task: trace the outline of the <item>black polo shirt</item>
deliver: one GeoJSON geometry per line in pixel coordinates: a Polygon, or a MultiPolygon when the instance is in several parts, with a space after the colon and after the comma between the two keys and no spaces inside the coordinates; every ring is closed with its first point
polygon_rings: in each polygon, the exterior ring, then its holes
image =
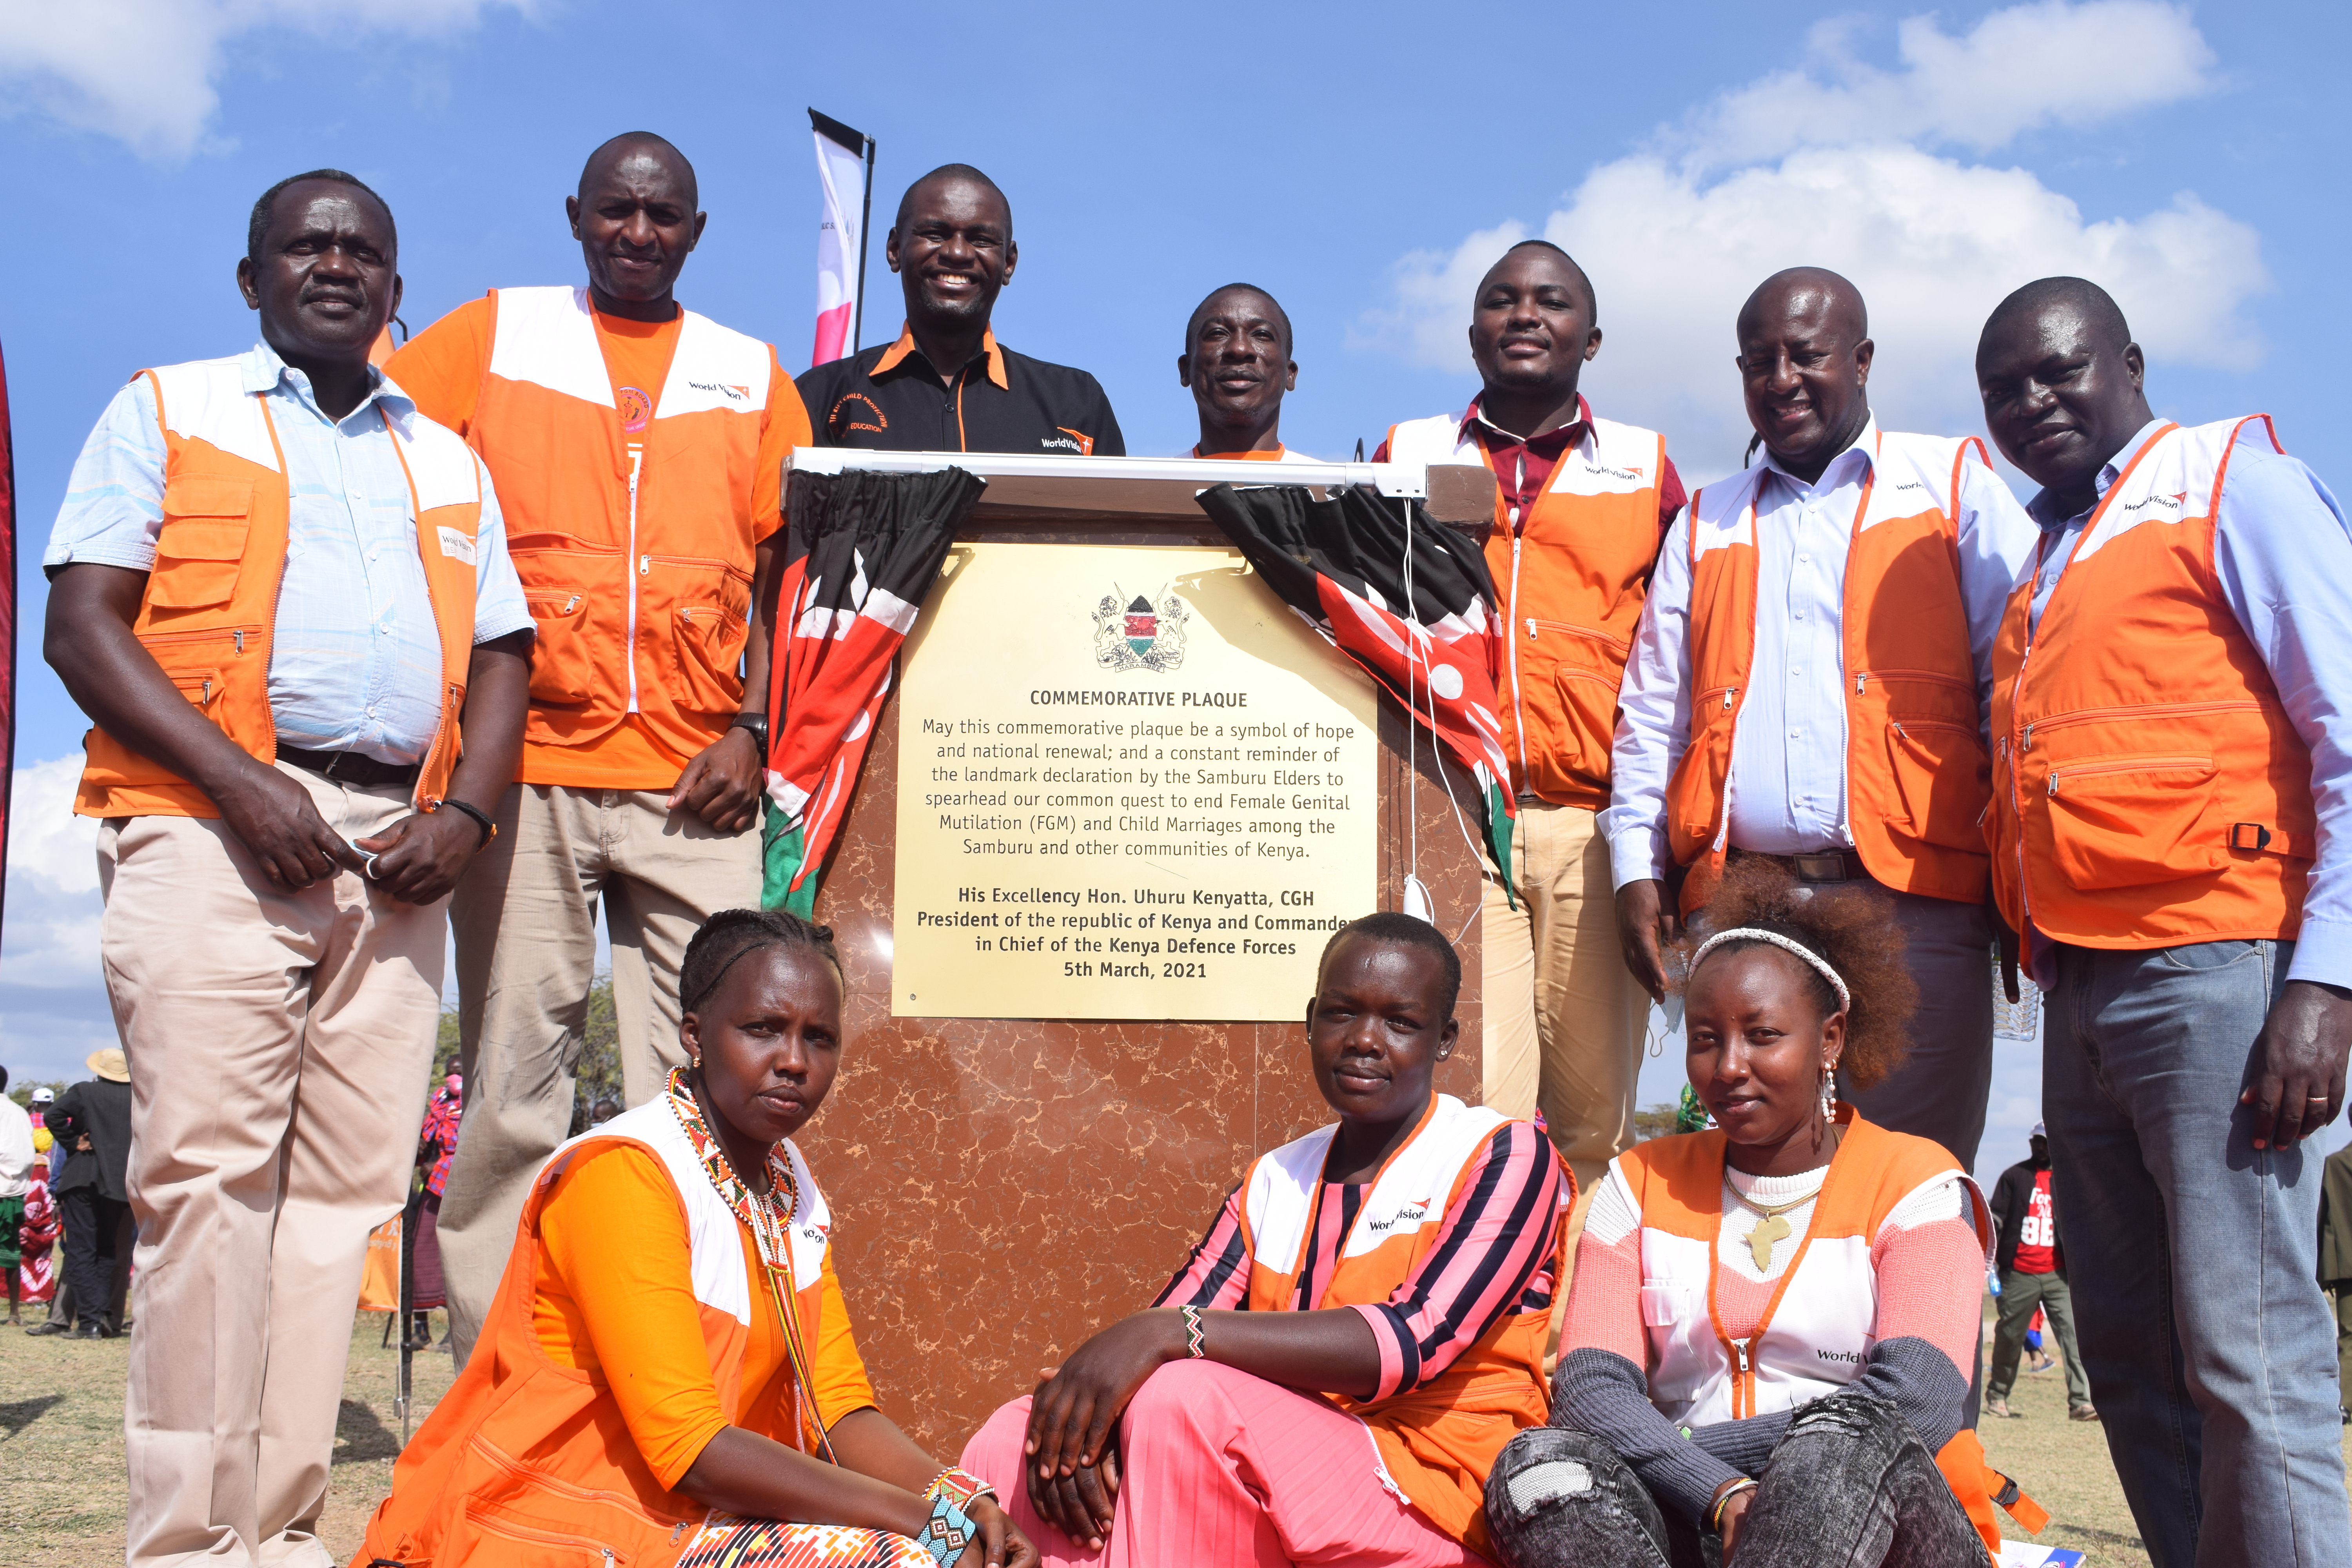
{"type": "Polygon", "coordinates": [[[1106,395],[1091,374],[1003,350],[988,331],[979,353],[946,384],[904,328],[896,342],[814,367],[795,382],[810,416],[815,446],[909,451],[952,451],[1125,456],[1123,437],[1106,395]]]}

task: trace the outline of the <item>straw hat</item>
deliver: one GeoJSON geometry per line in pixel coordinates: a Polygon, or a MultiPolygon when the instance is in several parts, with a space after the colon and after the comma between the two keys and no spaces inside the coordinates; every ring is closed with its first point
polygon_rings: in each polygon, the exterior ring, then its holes
{"type": "Polygon", "coordinates": [[[129,1083],[130,1072],[124,1052],[118,1048],[109,1048],[91,1053],[86,1059],[87,1068],[100,1079],[117,1083],[129,1083]]]}

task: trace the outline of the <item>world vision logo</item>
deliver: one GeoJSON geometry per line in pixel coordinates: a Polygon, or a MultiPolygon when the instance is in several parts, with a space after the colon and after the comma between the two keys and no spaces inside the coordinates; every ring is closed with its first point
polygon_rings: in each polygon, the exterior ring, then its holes
{"type": "Polygon", "coordinates": [[[1056,427],[1057,437],[1041,437],[1041,447],[1047,448],[1066,449],[1082,456],[1091,456],[1094,445],[1093,438],[1086,434],[1065,427],[1056,427]]]}
{"type": "Polygon", "coordinates": [[[879,434],[888,429],[887,419],[875,401],[862,393],[853,392],[845,395],[833,405],[827,416],[828,431],[837,438],[845,432],[861,430],[879,434]]]}
{"type": "Polygon", "coordinates": [[[748,402],[750,395],[749,384],[714,384],[689,381],[688,385],[693,389],[718,394],[736,402],[748,402]]]}
{"type": "Polygon", "coordinates": [[[1584,465],[1587,473],[1605,476],[1624,480],[1640,480],[1645,477],[1646,469],[1642,467],[1614,468],[1587,461],[1584,465]]]}
{"type": "Polygon", "coordinates": [[[2125,503],[2123,509],[2126,512],[2136,512],[2152,506],[2161,508],[2177,513],[2184,509],[2188,492],[2184,491],[2168,494],[2153,493],[2140,501],[2125,503]]]}
{"type": "Polygon", "coordinates": [[[1418,1224],[1425,1219],[1428,1211],[1426,1204],[1402,1208],[1387,1220],[1368,1221],[1366,1228],[1373,1234],[1385,1233],[1402,1225],[1418,1224]]]}

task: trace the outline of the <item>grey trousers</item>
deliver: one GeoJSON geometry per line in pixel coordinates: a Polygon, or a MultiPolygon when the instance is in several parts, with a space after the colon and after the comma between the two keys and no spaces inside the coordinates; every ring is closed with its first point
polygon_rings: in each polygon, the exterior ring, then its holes
{"type": "Polygon", "coordinates": [[[1864,886],[1893,900],[1895,919],[1906,934],[1906,965],[1918,990],[1918,1005],[1910,1028],[1911,1048],[1904,1062],[1880,1084],[1864,1091],[1840,1081],[1838,1092],[1876,1125],[1933,1140],[1951,1153],[1963,1171],[1973,1172],[1987,1115],[1992,1071],[1992,923],[1986,906],[1895,891],[1874,882],[1814,885],[1815,896],[1836,897],[1841,889],[1864,886]]]}
{"type": "MultiPolygon", "coordinates": [[[[1738,1568],[1990,1568],[1988,1549],[1926,1449],[1891,1403],[1849,1391],[1805,1405],[1775,1447],[1735,1545],[1738,1568]]],[[[1721,1539],[1662,1509],[1629,1467],[1601,1437],[1549,1426],[1522,1432],[1506,1447],[1486,1481],[1484,1510],[1503,1568],[1721,1568],[1721,1539]]]]}
{"type": "Polygon", "coordinates": [[[2035,1307],[2043,1308],[2062,1358],[2070,1409],[2088,1408],[2092,1403],[2087,1376],[2082,1363],[2069,1286],[2064,1277],[2057,1273],[2025,1274],[2011,1270],[2002,1276],[1995,1343],[1987,1391],[1991,1397],[2005,1400],[2013,1388],[2029,1325],[2035,1307]]]}

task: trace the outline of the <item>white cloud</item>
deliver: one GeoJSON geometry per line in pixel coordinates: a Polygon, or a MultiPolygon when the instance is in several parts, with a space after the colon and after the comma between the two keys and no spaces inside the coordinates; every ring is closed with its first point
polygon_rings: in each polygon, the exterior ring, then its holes
{"type": "Polygon", "coordinates": [[[78,754],[19,766],[15,774],[9,820],[5,941],[0,941],[0,1059],[16,1078],[79,1079],[87,1053],[118,1043],[104,990],[99,955],[100,899],[94,844],[99,824],[70,810],[84,760],[78,754]]]}
{"type": "Polygon", "coordinates": [[[1828,21],[1811,30],[1806,68],[1773,74],[1717,100],[1661,138],[1664,144],[1704,164],[1750,163],[1782,155],[1797,147],[1895,140],[1957,143],[1984,153],[2026,132],[2049,125],[2080,126],[2198,94],[2214,87],[2216,59],[2183,6],[2142,0],[2044,1],[1992,13],[1965,37],[1944,33],[1932,15],[1909,17],[1897,26],[1898,70],[1884,70],[1853,58],[1854,22],[1828,21]]]}
{"type": "MultiPolygon", "coordinates": [[[[1785,133],[1763,159],[1728,172],[1654,150],[1598,166],[1537,231],[1577,256],[1595,280],[1605,343],[1583,380],[1598,408],[1664,431],[1687,478],[1703,480],[1736,468],[1749,435],[1731,361],[1733,317],[1753,286],[1779,268],[1812,263],[1844,272],[1864,293],[1878,349],[1872,382],[1873,405],[1892,427],[1964,433],[1982,428],[1971,369],[1976,336],[1990,309],[2012,288],[2060,272],[2091,277],[2113,291],[2154,360],[2240,370],[2258,361],[2262,346],[2242,307],[2268,283],[2256,231],[2187,193],[2140,216],[2086,222],[2076,205],[2025,170],[1969,163],[1898,141],[1874,139],[1788,148],[1785,133]]],[[[1952,39],[1921,18],[1903,27],[1907,71],[1828,89],[1800,77],[1776,77],[1730,94],[1693,118],[1703,128],[1761,118],[1830,135],[1874,129],[1853,95],[1923,91],[1928,76],[1979,77],[2007,52],[2036,62],[1975,121],[1948,96],[1888,116],[1927,139],[1997,142],[2034,121],[2091,111],[2061,97],[2042,61],[2080,53],[2095,30],[2105,50],[2138,64],[2144,91],[2092,100],[2106,114],[2199,90],[2210,79],[2202,42],[2174,8],[2130,0],[2035,5],[1994,14],[1965,38],[1952,39]],[[1808,116],[1800,99],[1810,91],[1829,105],[1808,116]]],[[[1484,268],[1530,229],[1512,221],[1472,235],[1450,251],[1416,251],[1396,264],[1391,302],[1360,320],[1350,346],[1378,348],[1430,367],[1468,370],[1467,305],[1484,268]]]]}
{"type": "Polygon", "coordinates": [[[492,5],[530,13],[536,0],[352,0],[332,8],[283,0],[7,0],[0,5],[0,112],[34,109],[71,126],[117,137],[145,156],[168,161],[183,160],[196,149],[219,100],[215,87],[227,43],[263,27],[286,26],[346,45],[371,35],[436,36],[469,25],[492,5]]]}

